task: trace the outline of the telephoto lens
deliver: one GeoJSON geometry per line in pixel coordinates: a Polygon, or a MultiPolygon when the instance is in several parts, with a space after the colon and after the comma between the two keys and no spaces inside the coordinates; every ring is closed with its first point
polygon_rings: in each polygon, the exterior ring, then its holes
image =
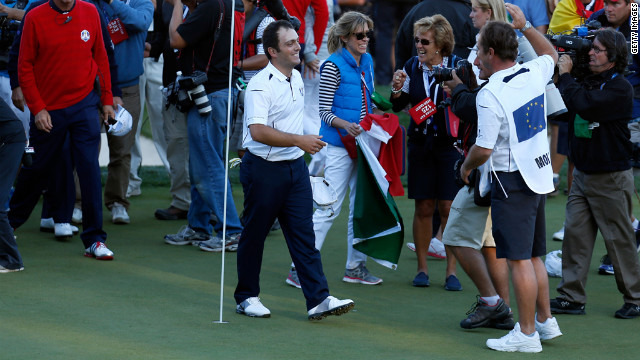
{"type": "Polygon", "coordinates": [[[195,104],[198,110],[198,111],[201,116],[206,116],[210,114],[212,110],[211,106],[204,87],[201,83],[193,89],[187,91],[189,94],[192,100],[195,104]]]}

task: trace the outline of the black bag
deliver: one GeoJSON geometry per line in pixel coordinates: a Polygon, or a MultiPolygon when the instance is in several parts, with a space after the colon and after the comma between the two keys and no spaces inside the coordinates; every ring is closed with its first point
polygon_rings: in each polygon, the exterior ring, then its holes
{"type": "Polygon", "coordinates": [[[475,185],[474,188],[474,203],[478,206],[486,207],[491,206],[491,191],[489,191],[483,196],[480,195],[480,182],[482,177],[478,169],[474,169],[470,178],[473,177],[475,185]]]}

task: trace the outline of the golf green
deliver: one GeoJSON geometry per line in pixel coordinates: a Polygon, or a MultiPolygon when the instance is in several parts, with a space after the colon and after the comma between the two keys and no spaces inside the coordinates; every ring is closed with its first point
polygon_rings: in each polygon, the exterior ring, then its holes
{"type": "MultiPolygon", "coordinates": [[[[140,197],[131,198],[131,225],[113,225],[105,209],[104,220],[108,246],[115,252],[115,260],[103,262],[81,256],[84,250],[78,235],[65,242],[54,241],[53,235],[38,231],[39,208],[16,234],[26,271],[0,275],[0,359],[485,359],[522,358],[520,354],[499,353],[486,348],[485,340],[505,335],[505,331],[483,328],[468,331],[460,328],[459,323],[475,301],[476,288],[458,266],[458,274],[464,291],[448,292],[443,289],[445,260],[428,259],[432,287],[416,288],[411,286],[416,264],[414,253],[404,247],[397,270],[389,270],[371,261],[367,266],[372,273],[383,278],[385,283],[376,287],[341,282],[346,258],[346,210],[341,214],[331,230],[322,250],[323,265],[332,294],[339,298],[351,298],[357,303],[353,311],[341,317],[330,317],[318,322],[308,322],[302,292],[284,283],[291,261],[281,231],[273,232],[267,239],[261,273],[261,300],[273,312],[270,319],[255,319],[236,314],[233,293],[236,282],[236,253],[226,253],[225,259],[223,307],[220,316],[221,276],[221,254],[204,252],[193,246],[170,246],[163,242],[163,235],[177,232],[187,221],[157,221],[153,215],[154,209],[168,206],[170,199],[167,186],[144,186],[140,197]],[[213,323],[221,318],[229,323],[213,323]]],[[[544,359],[637,358],[638,320],[619,320],[612,316],[623,303],[612,276],[597,275],[598,260],[604,253],[603,242],[598,238],[589,274],[587,316],[559,315],[557,319],[564,336],[542,343],[544,359]]],[[[548,251],[559,249],[562,243],[551,241],[552,233],[562,227],[566,195],[547,200],[547,225],[548,251]]],[[[411,223],[414,203],[404,197],[396,200],[407,225],[405,242],[411,242],[411,223]]],[[[550,278],[551,296],[555,297],[558,278],[550,278]]],[[[237,206],[242,207],[240,187],[234,184],[237,206]]]]}

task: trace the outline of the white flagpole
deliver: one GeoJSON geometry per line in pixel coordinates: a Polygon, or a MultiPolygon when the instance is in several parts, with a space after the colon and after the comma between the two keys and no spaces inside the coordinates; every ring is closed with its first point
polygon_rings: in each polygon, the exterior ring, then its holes
{"type": "Polygon", "coordinates": [[[233,67],[234,43],[235,9],[235,0],[231,0],[232,6],[231,18],[229,58],[228,92],[227,117],[227,121],[226,125],[227,129],[226,134],[225,160],[223,165],[225,169],[224,195],[222,239],[220,292],[220,297],[219,320],[213,323],[228,323],[222,319],[223,309],[224,285],[225,265],[226,229],[226,222],[227,203],[229,175],[229,168],[228,164],[229,160],[229,152],[231,113],[231,108],[232,104],[231,100],[232,96],[233,67]]]}

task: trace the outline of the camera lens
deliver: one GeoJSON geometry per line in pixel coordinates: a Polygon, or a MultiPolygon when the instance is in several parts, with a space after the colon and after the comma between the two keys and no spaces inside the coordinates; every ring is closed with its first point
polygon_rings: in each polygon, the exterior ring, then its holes
{"type": "Polygon", "coordinates": [[[189,90],[188,92],[196,106],[200,115],[203,116],[207,116],[212,110],[209,100],[207,96],[203,85],[197,85],[193,90],[189,90]]]}

